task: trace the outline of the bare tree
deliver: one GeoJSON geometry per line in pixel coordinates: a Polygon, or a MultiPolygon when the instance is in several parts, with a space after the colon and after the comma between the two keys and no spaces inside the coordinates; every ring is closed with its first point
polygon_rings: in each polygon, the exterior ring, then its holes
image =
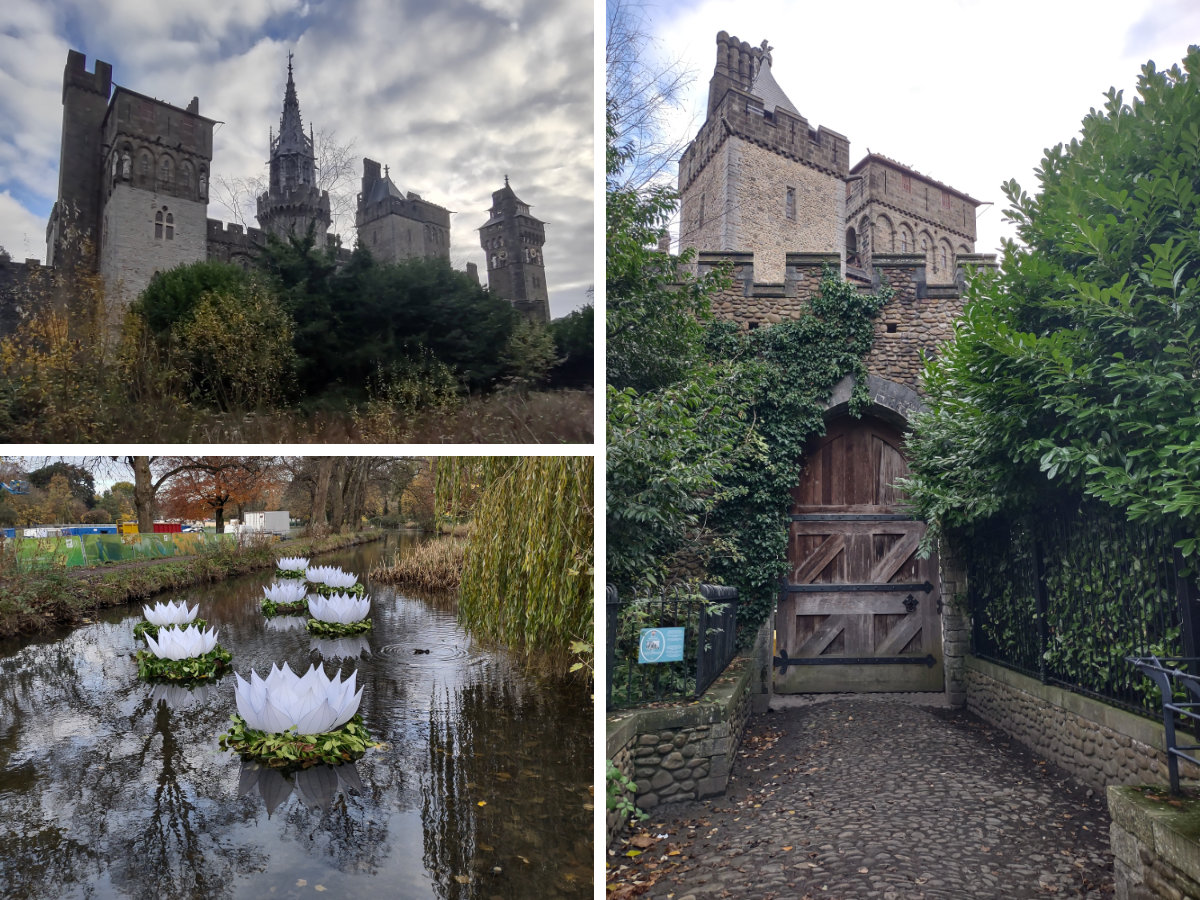
{"type": "Polygon", "coordinates": [[[664,134],[664,117],[669,110],[683,108],[683,91],[694,78],[679,59],[663,61],[650,32],[649,18],[644,6],[635,0],[608,0],[606,11],[606,97],[609,122],[615,130],[617,144],[631,150],[630,158],[620,172],[608,182],[613,189],[634,190],[673,179],[674,168],[688,140],[689,127],[678,136],[664,134]]]}

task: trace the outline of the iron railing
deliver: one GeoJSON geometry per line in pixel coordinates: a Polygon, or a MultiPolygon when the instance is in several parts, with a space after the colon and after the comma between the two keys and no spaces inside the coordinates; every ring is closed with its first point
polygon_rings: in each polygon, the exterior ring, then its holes
{"type": "Polygon", "coordinates": [[[692,699],[700,697],[732,661],[736,650],[738,594],[735,588],[702,584],[698,594],[678,588],[661,596],[620,599],[614,586],[608,585],[606,592],[607,629],[607,665],[606,708],[629,707],[668,699],[692,699]],[[682,660],[666,662],[639,662],[639,646],[645,629],[684,628],[682,660]]]}
{"type": "Polygon", "coordinates": [[[1185,727],[1196,733],[1196,723],[1200,723],[1200,674],[1200,659],[1187,657],[1172,657],[1162,658],[1150,657],[1130,657],[1126,660],[1152,680],[1160,692],[1170,787],[1171,793],[1180,794],[1179,773],[1179,759],[1185,759],[1200,767],[1200,760],[1189,751],[1200,750],[1200,744],[1179,745],[1177,727],[1185,727]],[[1191,671],[1182,671],[1185,666],[1191,671]]]}
{"type": "Polygon", "coordinates": [[[972,621],[972,651],[975,655],[1051,683],[1151,717],[1158,717],[1158,704],[1152,687],[1125,664],[1126,657],[1196,656],[1194,590],[1182,560],[1173,547],[1176,538],[1168,529],[1128,523],[1120,513],[1092,506],[1020,523],[1005,523],[974,535],[962,553],[968,569],[968,600],[972,621]]]}

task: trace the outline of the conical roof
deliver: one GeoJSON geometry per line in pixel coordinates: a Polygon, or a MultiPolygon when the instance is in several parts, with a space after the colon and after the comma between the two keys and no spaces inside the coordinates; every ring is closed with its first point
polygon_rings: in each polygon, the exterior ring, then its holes
{"type": "Polygon", "coordinates": [[[772,113],[778,108],[782,108],[798,117],[801,115],[772,76],[769,59],[763,58],[751,89],[751,93],[763,99],[765,110],[772,113]]]}
{"type": "Polygon", "coordinates": [[[304,132],[295,84],[293,79],[292,56],[289,52],[288,76],[278,137],[272,151],[281,154],[308,154],[312,152],[311,142],[304,132]]]}

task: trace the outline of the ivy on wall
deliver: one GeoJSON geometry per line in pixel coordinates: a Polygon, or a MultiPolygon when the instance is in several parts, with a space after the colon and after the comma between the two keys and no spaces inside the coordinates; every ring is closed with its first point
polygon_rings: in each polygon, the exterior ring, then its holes
{"type": "Polygon", "coordinates": [[[799,320],[743,332],[730,322],[711,325],[707,341],[712,358],[737,362],[738,372],[736,390],[748,421],[760,440],[754,452],[739,455],[724,480],[725,492],[711,514],[711,526],[725,537],[707,565],[711,577],[739,589],[739,628],[743,642],[751,640],[759,625],[772,614],[785,566],[792,489],[799,483],[805,445],[825,431],[824,411],[834,386],[849,373],[857,377],[850,412],[857,416],[867,405],[865,357],[873,343],[873,319],[892,295],[890,287],[869,295],[826,271],[808,313],[799,320]]]}

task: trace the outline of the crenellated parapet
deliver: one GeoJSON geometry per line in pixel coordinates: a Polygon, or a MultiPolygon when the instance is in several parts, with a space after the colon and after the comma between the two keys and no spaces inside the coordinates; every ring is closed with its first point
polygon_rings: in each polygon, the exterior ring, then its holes
{"type": "MultiPolygon", "coordinates": [[[[873,348],[866,360],[869,373],[918,390],[922,353],[933,354],[941,344],[953,337],[955,323],[962,316],[964,283],[974,269],[997,267],[994,255],[966,254],[955,260],[957,276],[952,284],[929,285],[924,255],[917,253],[876,254],[869,284],[859,284],[859,290],[877,290],[886,284],[894,295],[877,316],[873,348]]],[[[715,317],[735,321],[748,330],[797,319],[806,314],[826,272],[838,277],[838,253],[786,253],[783,283],[755,281],[754,253],[733,251],[700,251],[696,260],[701,275],[723,265],[729,268],[733,284],[713,299],[712,308],[715,317]]]]}

